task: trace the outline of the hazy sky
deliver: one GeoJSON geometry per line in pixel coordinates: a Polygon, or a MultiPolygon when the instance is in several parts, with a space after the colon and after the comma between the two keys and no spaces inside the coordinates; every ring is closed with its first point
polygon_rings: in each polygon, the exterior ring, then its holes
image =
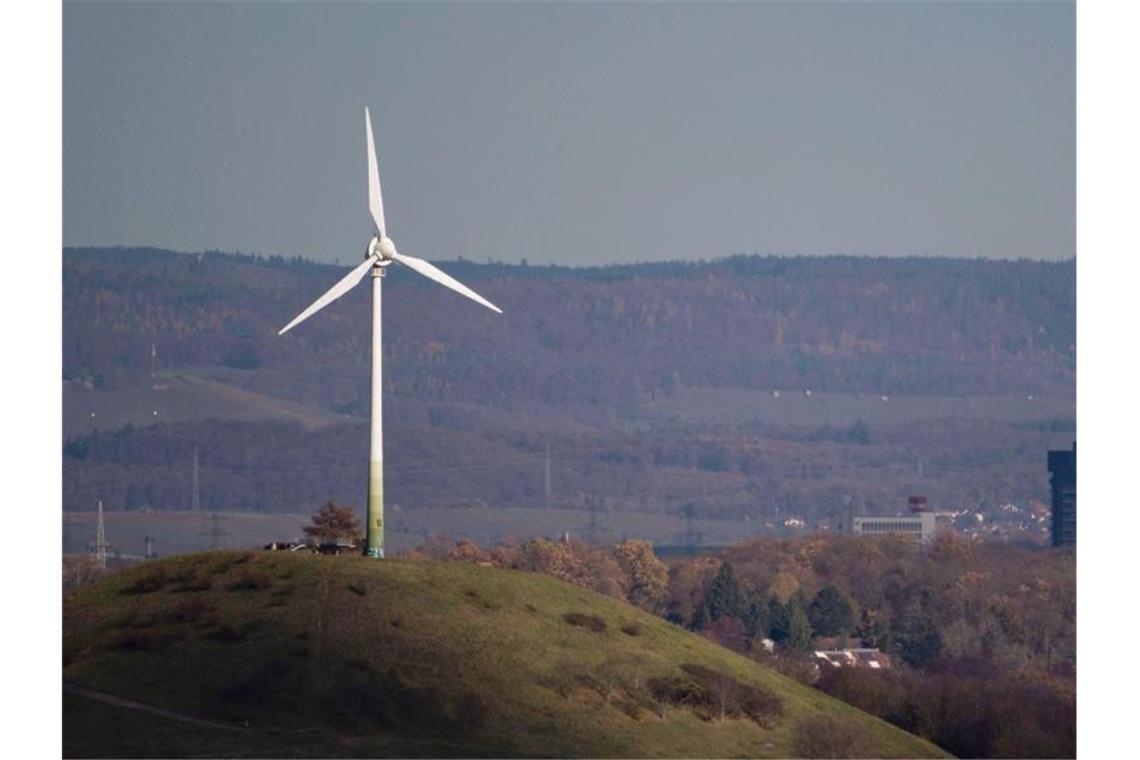
{"type": "Polygon", "coordinates": [[[215,248],[347,262],[361,258],[368,236],[363,107],[372,106],[389,232],[403,252],[426,257],[581,264],[718,257],[745,252],[1068,258],[1075,254],[1075,11],[1072,3],[545,4],[104,4],[67,2],[64,7],[64,240],[66,245],[151,245],[189,251],[215,248]]]}

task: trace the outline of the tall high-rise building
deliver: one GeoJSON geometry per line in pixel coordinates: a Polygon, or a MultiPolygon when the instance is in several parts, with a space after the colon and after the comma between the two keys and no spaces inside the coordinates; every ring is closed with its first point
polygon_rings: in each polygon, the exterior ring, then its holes
{"type": "Polygon", "coordinates": [[[1075,546],[1077,529],[1076,502],[1076,445],[1075,440],[1072,450],[1048,451],[1047,467],[1050,474],[1052,521],[1052,546],[1075,546]]]}

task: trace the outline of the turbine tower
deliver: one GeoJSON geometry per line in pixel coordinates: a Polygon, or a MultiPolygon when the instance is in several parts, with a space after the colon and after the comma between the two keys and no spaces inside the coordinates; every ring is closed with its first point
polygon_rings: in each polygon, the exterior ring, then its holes
{"type": "Polygon", "coordinates": [[[381,286],[387,267],[396,261],[498,313],[503,312],[496,306],[425,260],[399,253],[386,230],[378,168],[368,107],[365,111],[369,211],[374,225],[374,234],[366,247],[365,260],[279,331],[280,336],[313,314],[345,294],[370,273],[372,278],[371,399],[371,424],[367,522],[364,555],[375,558],[383,558],[383,445],[382,422],[382,307],[381,286]]]}
{"type": "Polygon", "coordinates": [[[193,450],[191,496],[191,512],[197,512],[200,510],[200,496],[199,467],[198,448],[195,444],[193,450]]]}
{"type": "Polygon", "coordinates": [[[96,561],[97,565],[102,569],[106,568],[107,551],[108,545],[106,540],[104,522],[103,508],[102,501],[98,500],[96,537],[94,546],[96,561]]]}

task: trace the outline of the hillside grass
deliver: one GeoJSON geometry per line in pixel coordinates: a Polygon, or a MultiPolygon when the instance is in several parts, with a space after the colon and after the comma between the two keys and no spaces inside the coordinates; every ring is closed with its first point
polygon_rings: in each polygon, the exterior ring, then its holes
{"type": "Polygon", "coordinates": [[[64,599],[64,679],[112,695],[203,718],[231,722],[241,730],[216,732],[155,717],[131,720],[125,709],[68,695],[64,713],[65,755],[114,755],[239,756],[589,756],[794,757],[797,724],[825,714],[860,725],[865,756],[945,757],[937,747],[629,605],[541,575],[456,563],[386,561],[263,552],[213,552],[148,563],[87,587],[64,599]],[[726,715],[662,693],[711,673],[769,705],[774,697],[782,708],[753,717],[726,715]]]}

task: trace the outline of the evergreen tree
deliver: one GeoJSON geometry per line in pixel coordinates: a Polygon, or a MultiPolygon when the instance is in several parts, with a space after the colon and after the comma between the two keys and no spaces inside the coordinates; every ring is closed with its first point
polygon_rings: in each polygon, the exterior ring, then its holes
{"type": "Polygon", "coordinates": [[[771,595],[767,603],[768,637],[777,643],[782,643],[788,638],[788,610],[775,595],[771,595]]]}
{"type": "Polygon", "coordinates": [[[744,597],[734,571],[733,565],[726,561],[722,565],[705,593],[705,600],[708,607],[709,616],[713,621],[725,616],[742,617],[744,610],[744,597]]]}
{"type": "Polygon", "coordinates": [[[801,604],[794,599],[789,601],[787,608],[787,637],[784,643],[790,649],[797,651],[805,651],[809,649],[812,641],[812,628],[807,616],[801,604]]]}
{"type": "Polygon", "coordinates": [[[808,618],[816,635],[827,636],[835,636],[851,630],[853,619],[853,611],[847,597],[833,585],[823,587],[811,602],[807,609],[808,618]]]}
{"type": "Polygon", "coordinates": [[[743,620],[745,627],[745,634],[750,640],[759,634],[768,635],[769,623],[768,607],[766,603],[758,599],[753,599],[747,606],[743,620]]]}
{"type": "Polygon", "coordinates": [[[913,667],[921,668],[941,651],[942,643],[941,633],[933,616],[919,600],[915,599],[907,608],[893,631],[893,644],[903,660],[913,667]]]}

